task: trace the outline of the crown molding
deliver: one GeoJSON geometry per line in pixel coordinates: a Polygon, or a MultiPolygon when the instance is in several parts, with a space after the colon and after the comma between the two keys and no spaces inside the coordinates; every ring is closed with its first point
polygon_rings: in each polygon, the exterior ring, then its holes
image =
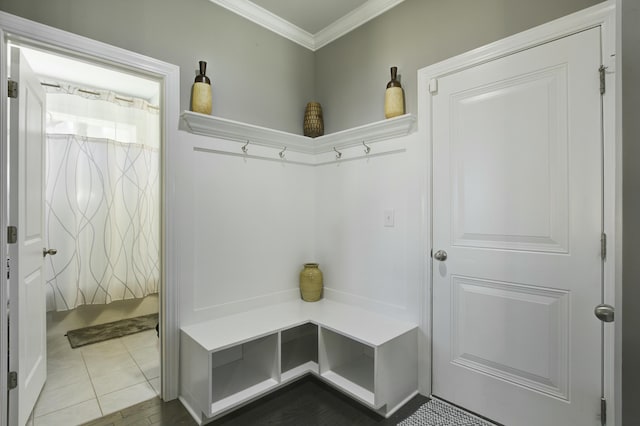
{"type": "Polygon", "coordinates": [[[235,13],[310,50],[315,51],[344,35],[399,4],[405,0],[370,0],[315,34],[310,33],[248,0],[209,0],[209,1],[235,13]]]}
{"type": "Polygon", "coordinates": [[[208,0],[211,2],[227,9],[273,32],[299,44],[308,49],[315,51],[315,40],[313,35],[307,32],[263,8],[248,0],[208,0]]]}
{"type": "Polygon", "coordinates": [[[369,0],[364,4],[313,35],[314,39],[314,51],[319,49],[330,43],[389,10],[405,0],[369,0]]]}

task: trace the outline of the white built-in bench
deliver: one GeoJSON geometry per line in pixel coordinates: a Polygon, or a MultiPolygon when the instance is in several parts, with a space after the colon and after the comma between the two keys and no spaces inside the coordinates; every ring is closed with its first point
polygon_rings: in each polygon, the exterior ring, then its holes
{"type": "Polygon", "coordinates": [[[187,326],[181,328],[180,380],[180,400],[201,425],[309,373],[317,376],[329,384],[382,415],[387,417],[418,393],[418,371],[417,326],[373,313],[356,307],[324,299],[317,302],[292,301],[187,326]]]}

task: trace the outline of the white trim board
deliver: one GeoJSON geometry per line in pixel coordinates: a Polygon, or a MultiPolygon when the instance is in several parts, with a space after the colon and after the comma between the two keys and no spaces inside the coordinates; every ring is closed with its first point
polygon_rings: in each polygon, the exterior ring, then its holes
{"type": "Polygon", "coordinates": [[[312,34],[248,0],[208,0],[213,3],[225,8],[257,24],[310,50],[315,51],[337,39],[403,2],[405,0],[370,0],[316,33],[312,34]]]}
{"type": "MultiPolygon", "coordinates": [[[[161,120],[162,148],[161,164],[162,170],[162,271],[160,305],[160,315],[162,327],[161,351],[162,365],[162,397],[166,400],[174,399],[178,396],[179,352],[179,323],[177,274],[178,255],[175,242],[173,214],[174,196],[171,190],[175,185],[175,172],[169,159],[174,157],[175,144],[167,143],[178,139],[179,95],[179,67],[145,56],[9,14],[0,11],[0,55],[6,58],[8,41],[20,44],[33,45],[81,58],[96,63],[114,66],[159,80],[161,94],[162,116],[161,120]]],[[[6,314],[7,310],[7,294],[3,285],[0,294],[1,337],[3,350],[0,354],[0,378],[6,383],[7,352],[4,345],[7,340],[6,314]]],[[[6,199],[7,164],[4,151],[0,156],[0,183],[2,198],[6,199]]],[[[7,103],[0,103],[0,110],[2,129],[0,140],[2,146],[7,147],[6,117],[7,113],[7,103]]],[[[4,391],[0,412],[7,413],[8,402],[4,391]]],[[[0,80],[7,81],[7,67],[0,67],[0,80]]],[[[5,233],[2,232],[1,249],[6,259],[5,233]]],[[[0,86],[0,96],[6,99],[6,83],[0,86]]],[[[8,224],[4,211],[1,217],[3,230],[8,224]]],[[[6,425],[6,416],[0,416],[0,426],[6,425]]],[[[7,264],[2,262],[3,275],[7,264]]]]}
{"type": "MultiPolygon", "coordinates": [[[[436,92],[438,78],[536,46],[595,27],[602,27],[602,53],[604,66],[608,67],[606,77],[606,92],[603,97],[604,155],[604,230],[608,237],[607,259],[604,263],[604,289],[603,302],[615,306],[615,295],[621,291],[621,220],[621,142],[616,133],[616,82],[619,77],[615,72],[616,15],[615,1],[610,0],[501,40],[418,70],[418,137],[431,145],[431,132],[429,120],[431,113],[431,90],[436,92]]],[[[616,351],[615,331],[621,329],[620,316],[616,314],[616,322],[604,326],[605,372],[604,395],[612,409],[608,410],[607,425],[615,425],[620,415],[620,386],[615,381],[615,375],[620,378],[620,358],[616,351]]],[[[424,272],[425,280],[421,302],[421,328],[426,336],[426,343],[420,345],[420,393],[427,395],[431,394],[431,284],[431,262],[425,262],[424,272]]],[[[424,209],[423,228],[427,231],[421,237],[428,252],[431,247],[432,212],[430,206],[424,209]]],[[[430,201],[431,175],[429,171],[425,199],[430,201]]],[[[427,168],[431,169],[432,160],[430,147],[426,159],[427,168]]]]}

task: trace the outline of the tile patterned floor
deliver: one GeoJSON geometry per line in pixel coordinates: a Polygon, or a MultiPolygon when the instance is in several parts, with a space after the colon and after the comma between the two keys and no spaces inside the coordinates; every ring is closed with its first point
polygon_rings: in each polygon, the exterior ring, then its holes
{"type": "Polygon", "coordinates": [[[159,343],[154,329],[143,332],[74,349],[71,348],[65,336],[49,336],[47,341],[48,365],[47,381],[34,409],[30,425],[77,425],[121,410],[125,408],[150,399],[159,394],[160,374],[159,343]]]}

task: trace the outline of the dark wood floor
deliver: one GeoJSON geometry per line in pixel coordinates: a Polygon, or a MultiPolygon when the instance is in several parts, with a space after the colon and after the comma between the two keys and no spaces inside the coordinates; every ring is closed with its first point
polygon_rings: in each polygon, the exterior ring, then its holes
{"type": "Polygon", "coordinates": [[[131,426],[154,425],[174,425],[178,426],[189,425],[189,426],[197,424],[182,405],[177,399],[166,403],[159,398],[154,398],[117,412],[84,424],[86,425],[97,426],[131,426]]]}
{"type": "MultiPolygon", "coordinates": [[[[349,398],[312,376],[307,376],[209,424],[217,426],[280,425],[301,426],[364,426],[373,425],[386,426],[395,425],[416,411],[428,398],[419,395],[415,397],[387,420],[349,398]]],[[[176,400],[167,403],[156,398],[86,424],[92,426],[171,425],[192,425],[196,424],[181,403],[176,400]]]]}

